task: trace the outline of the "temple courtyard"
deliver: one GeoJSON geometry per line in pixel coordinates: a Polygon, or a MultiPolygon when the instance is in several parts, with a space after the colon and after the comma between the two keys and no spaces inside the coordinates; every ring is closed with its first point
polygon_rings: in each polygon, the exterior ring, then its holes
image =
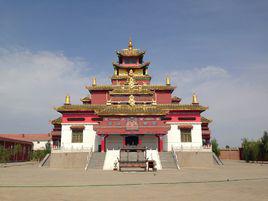
{"type": "Polygon", "coordinates": [[[0,168],[0,201],[27,200],[49,201],[54,200],[70,201],[81,200],[164,200],[187,200],[191,201],[198,200],[218,200],[244,200],[268,200],[268,164],[261,164],[245,163],[241,161],[224,161],[225,166],[215,166],[215,168],[204,169],[186,168],[178,171],[172,170],[164,170],[156,172],[122,172],[91,170],[90,171],[61,169],[38,168],[38,164],[32,165],[5,167],[0,168]]]}

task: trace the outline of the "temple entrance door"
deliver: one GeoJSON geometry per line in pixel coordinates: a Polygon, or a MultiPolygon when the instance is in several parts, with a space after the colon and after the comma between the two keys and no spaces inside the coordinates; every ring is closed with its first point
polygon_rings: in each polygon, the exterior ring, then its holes
{"type": "Polygon", "coordinates": [[[125,139],[125,144],[128,146],[137,146],[139,141],[138,138],[138,136],[126,136],[125,139]]]}

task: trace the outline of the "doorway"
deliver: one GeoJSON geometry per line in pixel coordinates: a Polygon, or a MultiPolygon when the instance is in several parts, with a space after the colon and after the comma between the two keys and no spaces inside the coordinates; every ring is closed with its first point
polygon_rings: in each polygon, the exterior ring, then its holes
{"type": "Polygon", "coordinates": [[[137,146],[138,144],[138,136],[126,136],[125,139],[125,144],[128,146],[137,146]]]}

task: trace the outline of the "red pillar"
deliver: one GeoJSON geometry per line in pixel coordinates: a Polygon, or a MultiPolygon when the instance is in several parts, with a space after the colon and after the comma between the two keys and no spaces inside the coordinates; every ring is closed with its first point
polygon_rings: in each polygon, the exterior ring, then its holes
{"type": "Polygon", "coordinates": [[[138,145],[142,146],[140,145],[142,145],[142,140],[141,136],[138,136],[138,145]]]}
{"type": "Polygon", "coordinates": [[[123,148],[126,144],[125,137],[123,134],[122,138],[122,142],[123,148]]]}
{"type": "Polygon", "coordinates": [[[106,139],[107,135],[102,135],[101,138],[101,152],[105,152],[106,150],[106,139]]]}
{"type": "Polygon", "coordinates": [[[158,141],[158,151],[161,152],[163,151],[163,136],[161,135],[157,135],[158,141]]]}

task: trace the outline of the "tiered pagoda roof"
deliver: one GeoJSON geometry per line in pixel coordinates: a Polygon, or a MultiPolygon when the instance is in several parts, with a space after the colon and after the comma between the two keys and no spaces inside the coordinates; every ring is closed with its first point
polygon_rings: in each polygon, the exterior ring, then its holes
{"type": "MultiPolygon", "coordinates": [[[[80,99],[84,103],[80,105],[73,105],[69,103],[54,109],[61,113],[76,112],[89,112],[101,116],[129,116],[134,115],[138,116],[149,115],[155,115],[162,116],[175,111],[197,111],[201,113],[207,109],[207,107],[199,105],[195,94],[193,104],[180,104],[181,99],[177,96],[173,97],[171,95],[175,88],[175,86],[170,85],[170,81],[168,77],[165,85],[151,85],[150,82],[151,77],[147,73],[147,69],[150,63],[151,62],[143,62],[142,58],[146,51],[140,51],[139,49],[133,48],[132,41],[130,40],[127,48],[116,52],[119,58],[118,63],[113,63],[114,69],[115,71],[112,77],[112,85],[98,85],[95,79],[91,86],[86,86],[86,89],[92,94],[80,99]],[[96,97],[99,98],[98,101],[93,102],[96,97]],[[158,96],[162,97],[158,103],[158,96]],[[113,82],[114,78],[117,82],[113,82]]],[[[208,122],[210,121],[202,116],[202,122],[208,122]]],[[[60,120],[56,119],[55,122],[60,120]]]]}

